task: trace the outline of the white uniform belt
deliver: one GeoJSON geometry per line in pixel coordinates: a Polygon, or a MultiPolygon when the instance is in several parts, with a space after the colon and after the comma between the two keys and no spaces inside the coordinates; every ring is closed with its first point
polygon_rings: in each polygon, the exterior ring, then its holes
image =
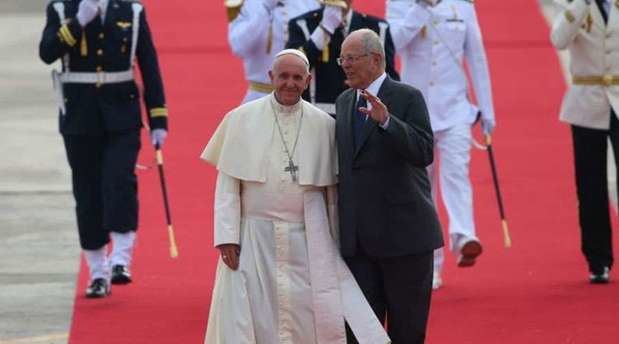
{"type": "Polygon", "coordinates": [[[328,113],[329,114],[335,114],[336,112],[336,108],[334,103],[315,103],[314,105],[320,109],[328,113]]]}
{"type": "Polygon", "coordinates": [[[134,80],[133,71],[129,69],[128,71],[116,72],[67,72],[59,74],[59,78],[62,83],[70,83],[93,84],[101,84],[118,83],[130,81],[134,80]]]}

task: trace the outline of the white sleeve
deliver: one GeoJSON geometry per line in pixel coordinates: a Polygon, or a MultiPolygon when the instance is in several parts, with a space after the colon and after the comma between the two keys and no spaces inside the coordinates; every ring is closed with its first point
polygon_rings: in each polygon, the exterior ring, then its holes
{"type": "Polygon", "coordinates": [[[214,247],[224,244],[240,244],[240,231],[241,215],[240,192],[240,180],[232,177],[219,171],[217,178],[214,203],[214,247]]]}
{"type": "Polygon", "coordinates": [[[395,47],[397,51],[404,49],[420,32],[423,28],[429,22],[431,15],[430,11],[415,3],[411,4],[404,1],[399,1],[387,0],[386,9],[386,18],[395,47]]]}
{"type": "Polygon", "coordinates": [[[228,38],[229,44],[234,54],[242,58],[253,54],[256,49],[266,49],[267,45],[268,30],[272,22],[272,15],[259,0],[246,0],[241,9],[240,13],[233,21],[228,24],[228,38]]]}
{"type": "Polygon", "coordinates": [[[567,5],[563,0],[558,4],[561,8],[553,22],[550,37],[553,45],[560,50],[565,49],[578,34],[581,26],[589,13],[589,5],[586,4],[585,0],[576,0],[567,5]]]}
{"type": "Polygon", "coordinates": [[[470,14],[470,20],[466,20],[466,35],[464,49],[465,58],[470,69],[473,86],[480,110],[483,118],[491,119],[495,118],[492,95],[492,89],[487,59],[480,28],[476,15],[475,10],[471,5],[470,14]]]}

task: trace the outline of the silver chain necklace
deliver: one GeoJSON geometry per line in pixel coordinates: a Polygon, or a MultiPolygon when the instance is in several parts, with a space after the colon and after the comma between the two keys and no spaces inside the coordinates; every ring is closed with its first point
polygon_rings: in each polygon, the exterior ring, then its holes
{"type": "Polygon", "coordinates": [[[273,109],[275,120],[282,143],[284,147],[285,152],[288,158],[288,166],[284,170],[285,172],[289,172],[291,176],[293,182],[298,182],[297,173],[299,166],[294,164],[293,157],[296,150],[302,124],[303,116],[303,109],[301,103],[301,113],[297,130],[295,141],[291,152],[289,149],[284,136],[278,119],[277,112],[273,104],[271,104],[273,109]]]}

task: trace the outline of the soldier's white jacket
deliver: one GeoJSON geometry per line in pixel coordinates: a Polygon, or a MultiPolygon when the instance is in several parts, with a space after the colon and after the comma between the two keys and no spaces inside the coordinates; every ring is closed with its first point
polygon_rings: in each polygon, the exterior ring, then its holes
{"type": "Polygon", "coordinates": [[[557,2],[561,9],[554,21],[551,33],[551,40],[556,49],[568,49],[570,56],[570,71],[573,83],[569,88],[564,98],[561,110],[560,119],[565,122],[584,127],[598,129],[608,129],[610,122],[610,106],[619,113],[619,33],[619,4],[615,0],[611,1],[607,25],[595,0],[588,6],[584,0],[562,0],[557,2]]]}
{"type": "Polygon", "coordinates": [[[402,65],[401,80],[421,90],[427,102],[433,130],[438,131],[460,124],[469,124],[474,122],[478,110],[470,101],[467,95],[467,81],[463,67],[463,58],[465,58],[470,70],[473,85],[479,108],[484,118],[494,119],[494,111],[490,78],[481,32],[472,2],[464,0],[443,0],[433,7],[425,7],[412,0],[387,0],[386,14],[397,53],[401,56],[402,65]]]}
{"type": "MultiPolygon", "coordinates": [[[[245,0],[237,17],[229,23],[228,32],[228,38],[229,44],[234,54],[243,60],[246,81],[270,85],[270,80],[268,74],[275,56],[279,52],[283,50],[288,39],[288,23],[290,19],[318,8],[319,4],[317,0],[306,0],[282,1],[272,10],[267,9],[263,0],[245,0]]],[[[262,91],[250,90],[246,96],[244,102],[252,100],[268,94],[270,90],[266,89],[262,91]]]]}

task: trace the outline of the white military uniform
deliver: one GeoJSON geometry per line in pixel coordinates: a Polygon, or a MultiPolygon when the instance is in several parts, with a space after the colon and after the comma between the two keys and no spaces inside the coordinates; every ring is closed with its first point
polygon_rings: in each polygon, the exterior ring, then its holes
{"type": "Polygon", "coordinates": [[[272,95],[242,105],[228,114],[205,148],[202,158],[216,166],[219,171],[215,197],[215,245],[236,244],[241,246],[239,269],[234,272],[219,260],[205,343],[210,344],[238,343],[251,344],[346,344],[344,319],[363,344],[387,344],[389,339],[339,253],[333,238],[337,236],[335,189],[336,178],[335,121],[325,113],[305,101],[289,106],[281,106],[272,95]],[[284,144],[291,151],[299,130],[298,147],[293,154],[293,162],[298,166],[297,181],[286,170],[289,161],[284,144]],[[276,116],[281,127],[281,137],[275,121],[276,116]]]}
{"type": "MultiPolygon", "coordinates": [[[[442,196],[449,218],[450,241],[452,250],[460,249],[455,244],[456,236],[477,241],[473,219],[472,190],[469,177],[471,126],[476,119],[477,107],[472,104],[468,96],[467,80],[463,67],[464,57],[469,67],[475,93],[483,120],[494,123],[494,112],[489,72],[480,29],[472,2],[463,0],[443,0],[433,7],[426,7],[411,0],[387,0],[387,18],[396,49],[401,58],[403,67],[401,75],[402,81],[412,85],[421,90],[427,103],[440,161],[440,181],[442,196]]],[[[435,271],[440,272],[443,259],[442,248],[435,252],[435,271]]],[[[437,190],[434,164],[428,169],[433,183],[433,190],[437,190]]]]}
{"type": "Polygon", "coordinates": [[[606,25],[595,0],[591,0],[591,4],[587,5],[584,0],[576,0],[572,1],[562,0],[556,2],[561,6],[562,10],[553,25],[551,33],[551,41],[557,49],[568,49],[570,54],[570,72],[572,76],[572,84],[564,98],[560,115],[562,121],[578,126],[595,129],[609,129],[610,119],[610,106],[619,114],[619,37],[616,33],[619,28],[619,3],[606,0],[605,4],[609,20],[606,25]]]}
{"type": "Polygon", "coordinates": [[[245,76],[249,84],[249,88],[242,103],[259,98],[268,94],[273,90],[268,74],[276,54],[283,50],[288,39],[288,23],[290,19],[312,10],[317,9],[320,5],[317,0],[307,0],[281,1],[274,9],[270,10],[266,7],[263,0],[244,0],[240,12],[229,24],[228,33],[229,44],[234,54],[243,60],[245,76]]]}
{"type": "MultiPolygon", "coordinates": [[[[589,280],[593,283],[608,283],[608,274],[613,265],[612,234],[612,226],[609,220],[607,166],[608,141],[611,142],[616,157],[619,152],[619,129],[616,115],[619,113],[619,37],[617,33],[619,26],[619,2],[615,0],[591,0],[589,4],[584,0],[557,1],[560,9],[551,29],[551,41],[556,48],[569,50],[572,84],[564,96],[560,116],[561,121],[571,124],[580,230],[581,250],[587,261],[590,273],[589,280]]],[[[615,160],[615,169],[619,169],[619,161],[615,160]]]]}

